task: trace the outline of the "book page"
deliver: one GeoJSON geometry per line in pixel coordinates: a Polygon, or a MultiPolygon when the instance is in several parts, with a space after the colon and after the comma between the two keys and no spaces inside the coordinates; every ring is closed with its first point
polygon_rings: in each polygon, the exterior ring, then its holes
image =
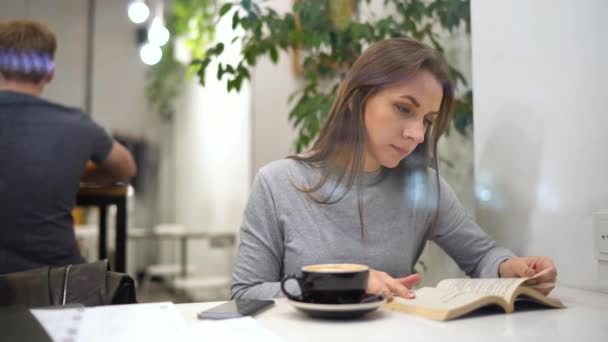
{"type": "Polygon", "coordinates": [[[415,291],[416,297],[413,299],[406,299],[399,297],[395,297],[394,301],[399,304],[403,304],[407,306],[414,306],[435,309],[443,309],[448,310],[468,305],[484,297],[484,295],[482,295],[470,292],[456,291],[452,291],[435,288],[426,287],[415,291]]]}
{"type": "Polygon", "coordinates": [[[524,278],[501,278],[479,279],[470,279],[465,278],[461,279],[447,279],[442,281],[437,284],[437,288],[453,292],[466,292],[487,295],[493,295],[502,297],[507,301],[509,301],[516,289],[528,279],[524,278]]]}

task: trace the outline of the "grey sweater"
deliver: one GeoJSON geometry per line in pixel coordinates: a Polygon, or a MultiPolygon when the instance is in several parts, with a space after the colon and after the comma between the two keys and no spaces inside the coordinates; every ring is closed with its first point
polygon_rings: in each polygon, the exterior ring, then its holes
{"type": "MultiPolygon", "coordinates": [[[[410,274],[428,239],[436,205],[436,190],[434,170],[399,173],[383,172],[365,173],[360,187],[364,211],[365,234],[362,241],[357,202],[356,185],[334,204],[317,204],[293,185],[308,187],[319,180],[321,170],[291,159],[283,159],[271,163],[260,169],[255,178],[240,231],[240,242],[233,276],[232,297],[261,299],[281,296],[280,281],[285,274],[297,274],[304,265],[323,263],[356,263],[369,265],[373,269],[384,271],[393,277],[402,277],[410,274]]],[[[441,199],[438,225],[435,232],[435,242],[450,255],[470,277],[498,277],[498,265],[506,259],[515,257],[514,253],[497,245],[472,219],[447,183],[441,178],[441,199]]],[[[339,186],[335,192],[337,181],[330,181],[317,193],[320,198],[329,196],[335,200],[344,193],[339,186]]]]}

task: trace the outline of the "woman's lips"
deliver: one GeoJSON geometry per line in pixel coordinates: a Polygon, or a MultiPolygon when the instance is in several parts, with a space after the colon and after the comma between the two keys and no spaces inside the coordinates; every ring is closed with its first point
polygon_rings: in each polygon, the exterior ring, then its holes
{"type": "Polygon", "coordinates": [[[397,147],[397,146],[391,144],[390,146],[399,154],[403,157],[407,156],[409,154],[409,150],[397,147]]]}

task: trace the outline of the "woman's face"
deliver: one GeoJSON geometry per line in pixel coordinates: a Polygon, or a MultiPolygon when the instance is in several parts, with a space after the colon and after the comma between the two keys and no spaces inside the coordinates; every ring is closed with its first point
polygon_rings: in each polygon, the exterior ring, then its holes
{"type": "Polygon", "coordinates": [[[374,171],[383,166],[389,168],[394,168],[415,149],[417,145],[424,141],[425,132],[430,123],[437,119],[443,94],[442,86],[433,75],[426,71],[421,71],[407,80],[387,86],[381,89],[367,100],[364,110],[364,120],[366,131],[365,171],[374,171]]]}

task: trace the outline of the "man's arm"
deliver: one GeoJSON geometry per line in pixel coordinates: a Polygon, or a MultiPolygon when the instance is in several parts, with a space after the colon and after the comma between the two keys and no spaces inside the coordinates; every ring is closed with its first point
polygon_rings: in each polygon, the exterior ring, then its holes
{"type": "Polygon", "coordinates": [[[100,185],[108,185],[115,182],[124,181],[136,175],[136,165],[130,152],[118,142],[114,141],[111,149],[106,160],[99,164],[94,164],[90,166],[93,163],[89,163],[85,172],[81,180],[87,183],[92,183],[100,185]]]}

